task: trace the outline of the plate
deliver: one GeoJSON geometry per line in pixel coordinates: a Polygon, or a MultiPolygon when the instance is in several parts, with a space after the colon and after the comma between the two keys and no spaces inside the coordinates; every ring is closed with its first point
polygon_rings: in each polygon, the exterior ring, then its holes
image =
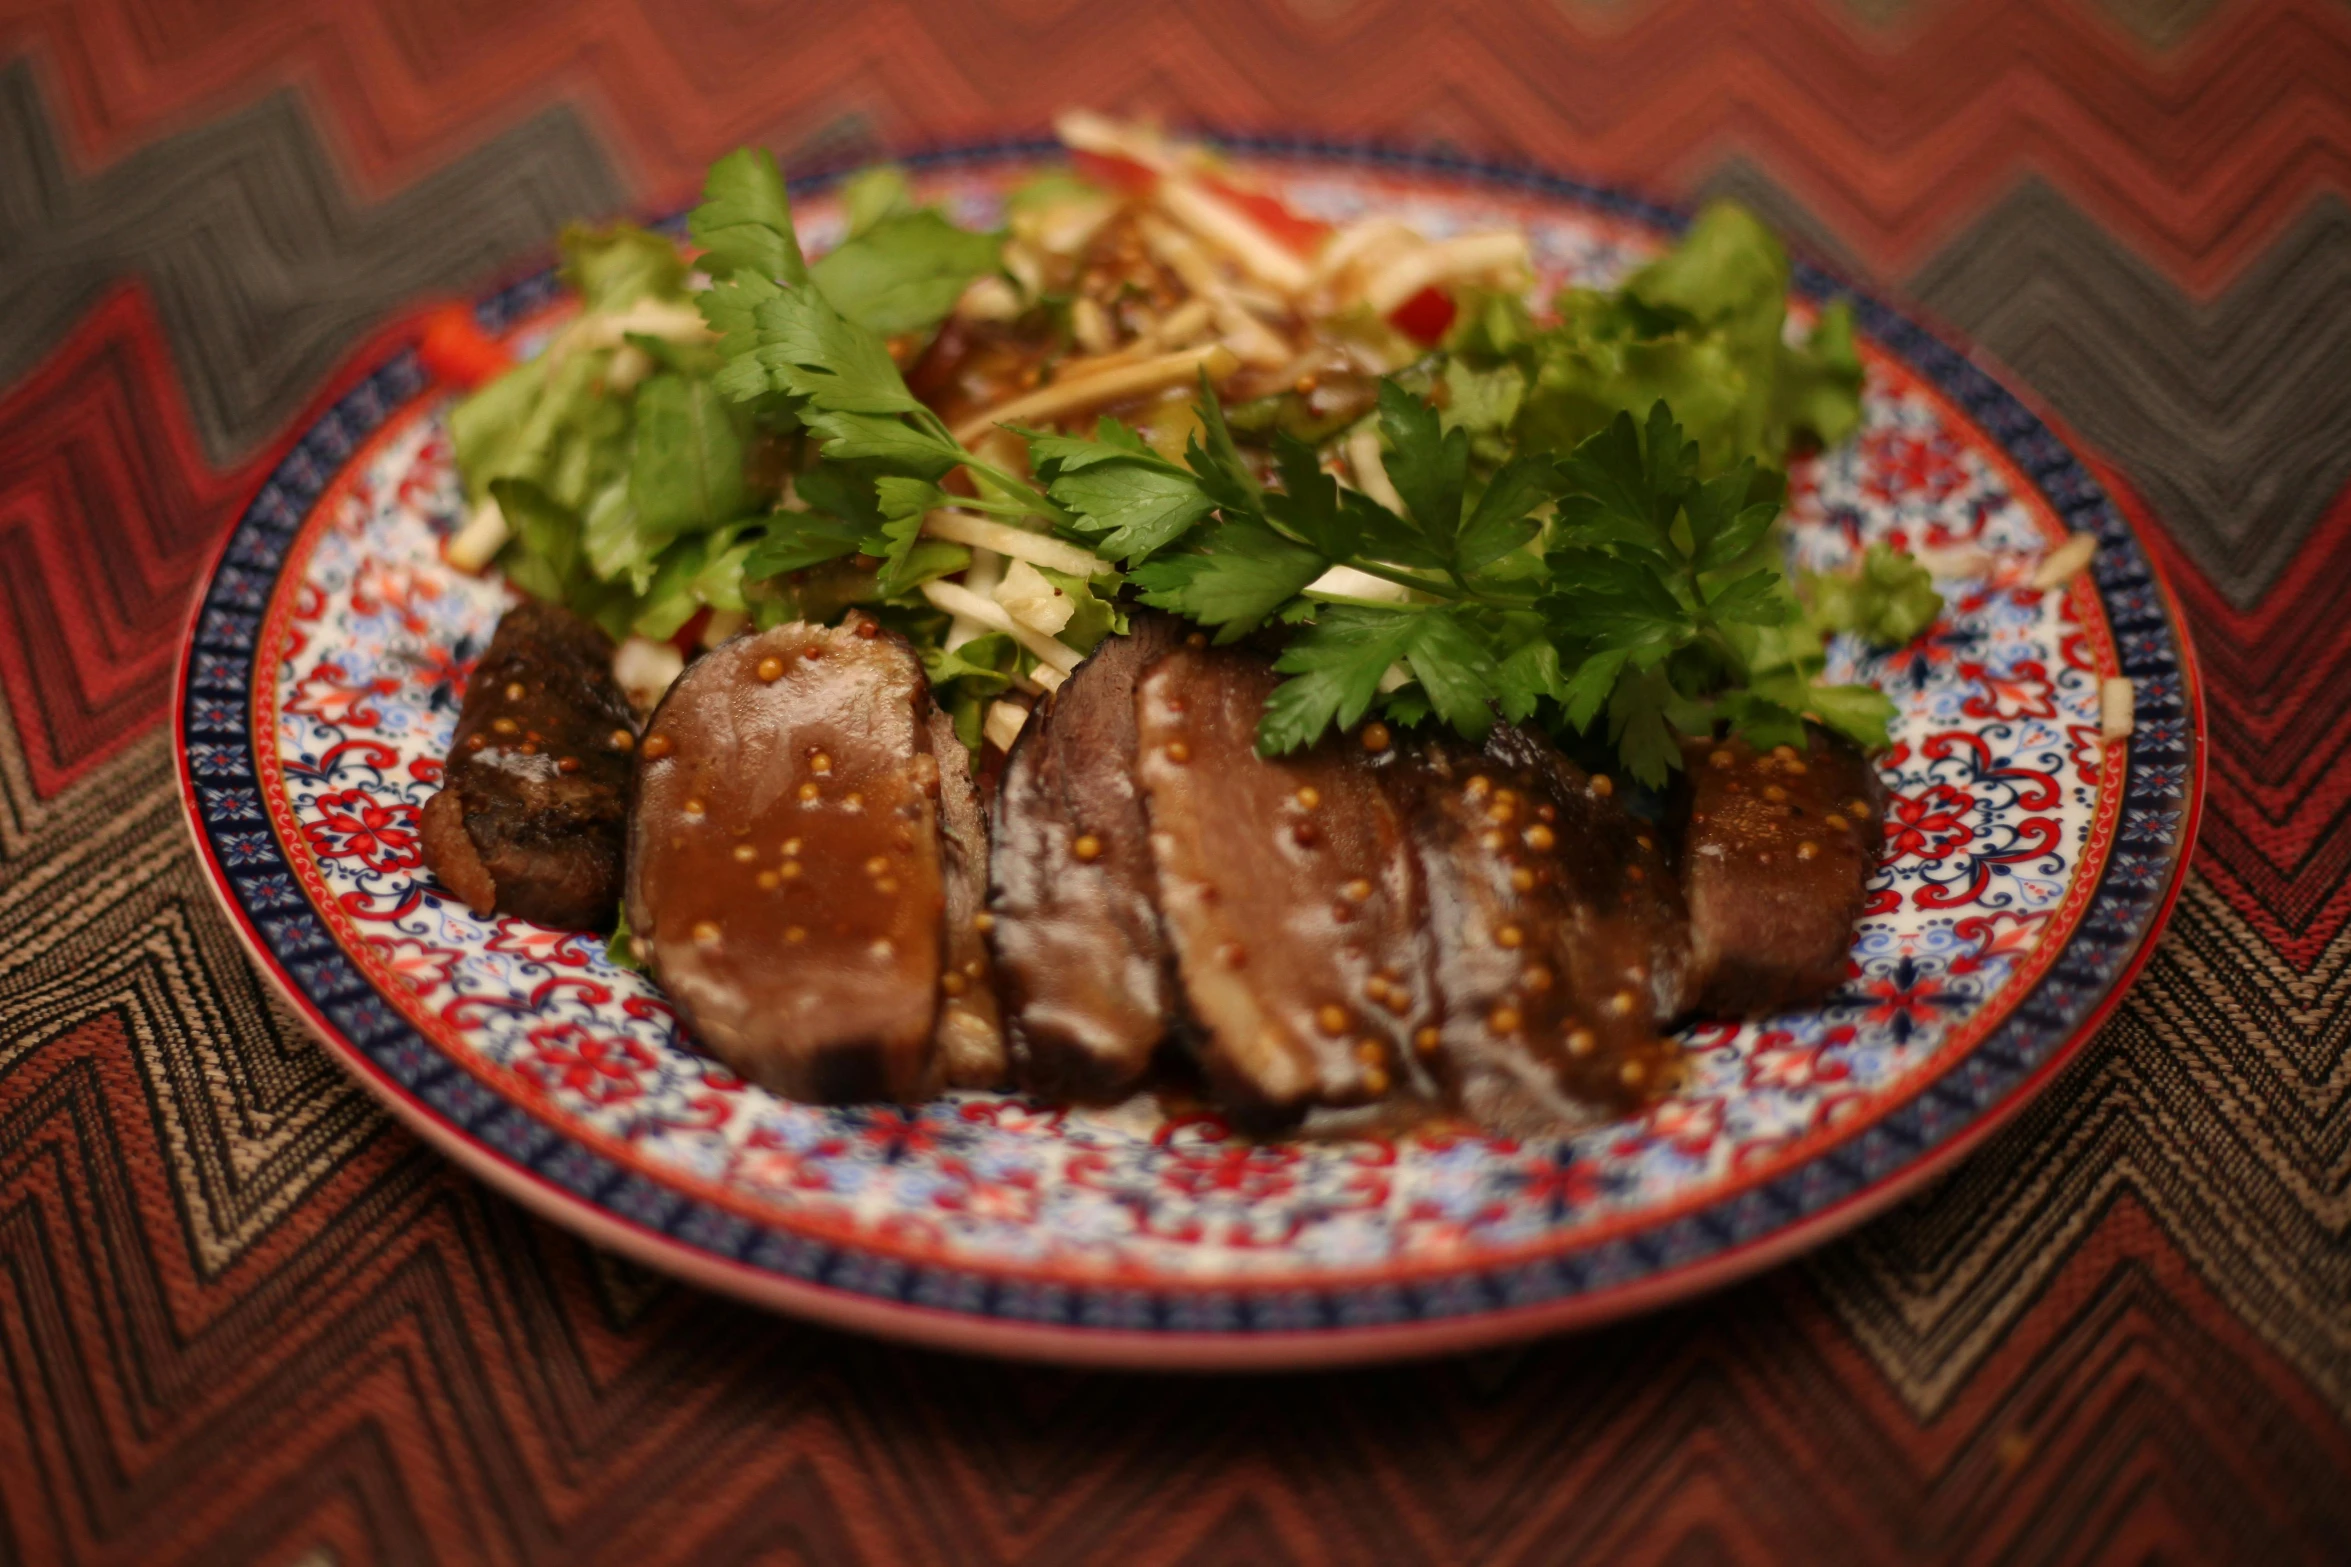
{"type": "MultiPolygon", "coordinates": [[[[187,813],[212,884],[262,968],[335,1053],[409,1124],[485,1179],[598,1243],[719,1290],[837,1324],[955,1347],[1076,1362],[1195,1367],[1325,1363],[1463,1348],[1605,1319],[1718,1283],[1823,1241],[1947,1165],[2018,1108],[2077,1050],[2135,972],[2177,893],[2200,806],[2205,742],[2193,661],[2171,597],[2126,513],[2064,437],[1967,351],[1837,276],[1799,265],[1795,314],[1850,299],[1868,367],[1862,431],[1791,475],[1792,549],[1812,569],[1895,535],[1957,564],[1942,623],[1899,652],[1835,646],[1832,675],[1877,681],[1902,709],[1885,757],[1889,841],[1841,992],[1820,1009],[1690,1032],[1688,1086],[1645,1116],[1556,1142],[1450,1135],[1250,1143],[1207,1114],[1164,1115],[1148,1100],[1101,1112],[968,1092],[917,1107],[802,1107],[748,1086],[689,1047],[661,994],[586,937],[470,915],[423,871],[416,822],[506,590],[445,569],[436,550],[461,510],[442,417],[449,401],[396,336],[364,355],[244,509],[194,607],[178,677],[177,754],[187,813]],[[2093,567],[2054,591],[2031,586],[2036,561],[2072,531],[2097,536],[2093,567]],[[2101,693],[2127,679],[2134,723],[2126,743],[2101,739],[2101,693]]],[[[1638,199],[1538,173],[1367,151],[1253,142],[1232,150],[1298,208],[1335,221],[1379,208],[1434,235],[1503,221],[1526,225],[1548,278],[1608,283],[1668,240],[1683,218],[1638,199]]],[[[1043,153],[1024,144],[915,159],[928,190],[975,224],[1043,153]]],[[[481,299],[480,321],[528,352],[565,309],[545,273],[481,299]]],[[[821,250],[841,221],[819,184],[803,194],[802,233],[821,250]]]]}

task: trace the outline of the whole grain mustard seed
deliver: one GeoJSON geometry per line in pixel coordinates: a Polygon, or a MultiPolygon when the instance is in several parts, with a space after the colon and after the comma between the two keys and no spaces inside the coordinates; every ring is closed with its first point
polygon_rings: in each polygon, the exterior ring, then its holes
{"type": "Polygon", "coordinates": [[[504,689],[505,698],[511,702],[520,702],[527,694],[525,686],[519,682],[509,682],[504,689]]]}
{"type": "Polygon", "coordinates": [[[615,729],[611,734],[609,742],[613,749],[625,753],[635,749],[635,736],[627,729],[615,729]]]}
{"type": "Polygon", "coordinates": [[[1422,1027],[1414,1033],[1413,1042],[1416,1051],[1424,1055],[1433,1053],[1441,1044],[1441,1031],[1432,1025],[1422,1027]]]}
{"type": "Polygon", "coordinates": [[[1387,725],[1376,720],[1365,725],[1361,732],[1361,744],[1366,751],[1376,754],[1386,752],[1392,743],[1392,735],[1387,725]]]}
{"type": "Polygon", "coordinates": [[[715,945],[721,938],[721,929],[715,921],[703,920],[694,924],[691,933],[696,943],[706,946],[715,945]]]}
{"type": "Polygon", "coordinates": [[[784,670],[784,663],[780,658],[770,655],[759,660],[755,668],[756,677],[762,682],[771,684],[780,678],[784,670]]]}
{"type": "Polygon", "coordinates": [[[1081,834],[1072,843],[1072,855],[1081,862],[1090,863],[1099,857],[1103,851],[1103,844],[1098,836],[1091,834],[1081,834]]]}
{"type": "Polygon", "coordinates": [[[656,761],[668,756],[674,747],[667,736],[655,735],[646,739],[642,749],[644,758],[649,761],[656,761]]]}
{"type": "Polygon", "coordinates": [[[1348,1017],[1344,1008],[1336,1004],[1326,1003],[1317,1009],[1314,1020],[1322,1033],[1332,1037],[1338,1037],[1346,1032],[1348,1017]]]}

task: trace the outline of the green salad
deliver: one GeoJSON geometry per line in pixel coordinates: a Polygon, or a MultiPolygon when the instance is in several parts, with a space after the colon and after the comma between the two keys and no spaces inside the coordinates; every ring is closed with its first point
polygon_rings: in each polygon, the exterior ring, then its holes
{"type": "Polygon", "coordinates": [[[449,414],[469,511],[449,555],[597,622],[660,684],[691,652],[744,628],[865,611],[912,640],[967,745],[1009,745],[1032,702],[1143,607],[1179,615],[1218,641],[1257,639],[1285,677],[1262,719],[1260,750],[1283,754],[1370,719],[1479,735],[1498,720],[1534,723],[1656,786],[1680,763],[1679,738],[1736,730],[1761,745],[1804,744],[1808,717],[1868,747],[1884,744],[1893,707],[1873,688],[1823,682],[1827,633],[1902,643],[1931,623],[1941,604],[1917,562],[1879,546],[1853,575],[1792,581],[1776,534],[1791,451],[1842,441],[1858,423],[1862,374],[1848,312],[1833,304],[1800,337],[1788,330],[1786,252],[1752,214],[1720,202],[1616,288],[1536,294],[1529,237],[1509,230],[1427,239],[1382,216],[1335,228],[1289,212],[1206,151],[1089,117],[1072,117],[1072,161],[1015,189],[997,231],[969,229],[886,166],[846,182],[838,242],[811,263],[774,158],[746,149],[713,164],[685,246],[632,225],[566,231],[560,252],[581,308],[541,353],[473,389],[449,414]]]}

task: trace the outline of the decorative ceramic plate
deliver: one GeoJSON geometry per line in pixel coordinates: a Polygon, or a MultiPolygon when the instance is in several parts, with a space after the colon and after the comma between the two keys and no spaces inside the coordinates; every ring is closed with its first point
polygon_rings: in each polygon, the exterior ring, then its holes
{"type": "MultiPolygon", "coordinates": [[[[2061,436],[1965,352],[1832,275],[1798,268],[1796,312],[1851,298],[1869,369],[1862,431],[1792,475],[1792,549],[1815,569],[1894,537],[1964,562],[1939,625],[1898,653],[1835,647],[1832,677],[1871,679],[1899,702],[1885,849],[1842,991],[1820,1009],[1691,1031],[1687,1086],[1647,1115],[1558,1142],[1444,1136],[1249,1143],[1209,1116],[1070,1109],[1013,1095],[958,1093],[915,1108],[800,1106],[745,1084],[693,1049],[656,987],[608,962],[597,939],[471,915],[422,869],[416,816],[436,785],[470,665],[489,640],[507,592],[438,561],[461,507],[438,392],[405,347],[379,353],[301,437],[239,518],[193,616],[179,678],[179,771],[190,820],[215,887],[263,968],[338,1055],[413,1127],[496,1185],[601,1243],[705,1285],[831,1322],[948,1345],[1065,1360],[1168,1366],[1309,1364],[1457,1348],[1591,1322],[1713,1284],[1820,1242],[1945,1166],[2018,1107],[2077,1049],[2134,973],[2174,897],[2195,829],[2203,772],[2200,698],[2177,611],[2127,518],[2061,436]],[[2056,592],[2030,586],[2037,560],[2072,530],[2097,535],[2095,565],[2056,592]],[[2101,740],[2102,689],[2130,680],[2135,720],[2127,743],[2101,740]]],[[[1429,233],[1522,223],[1550,280],[1609,283],[1666,241],[1678,215],[1558,178],[1422,158],[1258,144],[1241,152],[1298,209],[1336,221],[1377,206],[1429,233]]],[[[962,221],[980,223],[1041,150],[1014,146],[916,160],[962,221]]],[[[480,321],[530,350],[563,308],[545,274],[480,301],[480,321]]],[[[828,199],[807,194],[802,233],[820,250],[840,226],[828,199]]]]}

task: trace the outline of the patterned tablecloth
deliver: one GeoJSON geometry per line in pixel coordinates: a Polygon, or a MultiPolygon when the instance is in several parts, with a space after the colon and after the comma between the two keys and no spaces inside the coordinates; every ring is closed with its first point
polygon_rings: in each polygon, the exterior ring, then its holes
{"type": "Polygon", "coordinates": [[[0,0],[0,1562],[1130,1562],[2351,1559],[2351,787],[2351,615],[2351,7],[2251,0],[1570,0],[1548,5],[1326,0],[1147,8],[1032,0],[969,7],[324,0],[0,0]],[[1453,144],[1682,195],[1724,191],[1977,340],[2055,407],[2150,507],[2204,661],[2214,745],[2203,843],[2169,937],[2083,1059],[1959,1172],[1849,1240],[1741,1288],[1608,1331],[1455,1362],[1311,1377],[1177,1380],[1056,1373],[907,1351],[773,1320],[611,1260],[491,1195],[394,1127],[268,995],[208,899],[177,817],[162,717],[187,591],[239,501],[340,359],[398,307],[526,262],[564,217],[679,201],[715,151],[761,139],[801,164],[1034,128],[1071,99],[1237,128],[1453,144]]]}

